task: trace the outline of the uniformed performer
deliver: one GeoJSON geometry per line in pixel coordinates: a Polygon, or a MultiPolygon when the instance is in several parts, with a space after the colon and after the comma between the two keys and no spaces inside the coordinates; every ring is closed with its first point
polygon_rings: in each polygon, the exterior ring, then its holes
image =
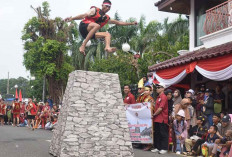
{"type": "Polygon", "coordinates": [[[20,111],[21,107],[20,106],[20,102],[18,102],[18,98],[17,100],[16,98],[12,106],[13,108],[13,126],[16,126],[17,125],[18,127],[19,123],[20,111]]]}
{"type": "Polygon", "coordinates": [[[0,120],[2,127],[4,124],[4,118],[6,114],[6,108],[7,108],[6,104],[5,104],[3,99],[0,99],[0,120]]]}

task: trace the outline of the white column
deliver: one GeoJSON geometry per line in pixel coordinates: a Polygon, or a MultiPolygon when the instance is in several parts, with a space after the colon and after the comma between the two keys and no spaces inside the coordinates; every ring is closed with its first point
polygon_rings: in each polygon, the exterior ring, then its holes
{"type": "Polygon", "coordinates": [[[190,9],[189,24],[189,51],[193,51],[193,50],[195,46],[195,25],[194,27],[195,20],[195,16],[194,18],[195,14],[195,4],[194,0],[191,0],[190,3],[190,9]]]}

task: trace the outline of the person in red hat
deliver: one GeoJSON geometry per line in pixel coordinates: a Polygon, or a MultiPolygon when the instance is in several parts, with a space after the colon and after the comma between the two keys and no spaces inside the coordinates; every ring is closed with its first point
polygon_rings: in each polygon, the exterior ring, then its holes
{"type": "Polygon", "coordinates": [[[111,9],[111,6],[112,4],[110,0],[104,0],[101,9],[94,6],[92,6],[88,12],[79,15],[74,17],[69,17],[64,20],[68,22],[69,22],[73,20],[82,20],[79,26],[79,31],[83,38],[85,39],[83,43],[79,49],[81,53],[85,55],[85,48],[88,41],[92,39],[100,38],[104,38],[105,40],[105,51],[109,52],[111,53],[116,51],[116,48],[110,46],[111,39],[111,35],[107,32],[97,32],[98,30],[108,23],[110,24],[123,25],[121,26],[130,25],[135,25],[138,23],[136,22],[123,22],[111,19],[110,19],[109,15],[105,14],[111,9]]]}
{"type": "Polygon", "coordinates": [[[5,104],[3,99],[0,99],[0,120],[2,127],[4,124],[4,117],[6,114],[6,108],[7,108],[6,104],[5,104]]]}
{"type": "Polygon", "coordinates": [[[20,102],[18,102],[18,98],[17,100],[16,98],[12,106],[13,108],[13,126],[16,126],[16,122],[18,127],[19,123],[20,111],[20,102]]]}

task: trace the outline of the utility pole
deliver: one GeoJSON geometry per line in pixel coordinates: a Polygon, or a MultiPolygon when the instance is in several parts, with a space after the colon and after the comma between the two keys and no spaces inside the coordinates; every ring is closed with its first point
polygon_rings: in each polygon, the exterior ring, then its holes
{"type": "Polygon", "coordinates": [[[43,89],[42,100],[44,103],[45,99],[45,89],[46,79],[46,75],[44,75],[43,82],[43,89]]]}
{"type": "Polygon", "coordinates": [[[9,94],[9,73],[8,71],[8,75],[7,86],[7,94],[9,94]]]}

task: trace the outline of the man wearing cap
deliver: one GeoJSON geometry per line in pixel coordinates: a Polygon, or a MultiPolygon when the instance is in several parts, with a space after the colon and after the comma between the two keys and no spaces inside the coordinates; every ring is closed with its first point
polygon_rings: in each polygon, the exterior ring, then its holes
{"type": "Polygon", "coordinates": [[[154,147],[155,149],[151,151],[153,152],[160,152],[158,153],[163,154],[167,153],[168,147],[168,101],[167,97],[164,93],[165,85],[162,83],[160,83],[156,85],[156,90],[157,94],[159,94],[156,100],[153,117],[154,127],[154,147]]]}
{"type": "Polygon", "coordinates": [[[229,115],[225,115],[222,119],[221,126],[218,127],[218,131],[217,134],[220,139],[217,139],[215,142],[214,149],[213,147],[212,153],[215,154],[217,153],[217,146],[221,141],[226,134],[227,130],[231,130],[232,128],[231,119],[229,115]]]}
{"type": "Polygon", "coordinates": [[[186,151],[188,151],[183,154],[187,155],[189,151],[190,153],[191,151],[191,150],[195,142],[199,139],[200,139],[206,135],[208,130],[206,126],[204,126],[205,118],[202,116],[198,116],[197,121],[197,125],[196,125],[193,127],[189,129],[189,136],[190,138],[185,140],[185,143],[186,151]]]}
{"type": "Polygon", "coordinates": [[[123,25],[121,26],[131,25],[135,25],[138,23],[136,22],[123,22],[111,19],[110,18],[106,13],[111,9],[111,2],[108,0],[104,0],[102,5],[102,9],[92,6],[88,12],[83,14],[78,15],[78,16],[66,18],[65,21],[69,22],[73,20],[82,20],[79,26],[79,29],[80,33],[85,40],[79,49],[80,52],[85,55],[85,48],[88,41],[92,39],[101,38],[105,38],[105,51],[109,52],[111,53],[116,51],[116,48],[110,46],[111,39],[111,35],[107,32],[97,32],[98,30],[108,23],[110,24],[123,25]]]}
{"type": "Polygon", "coordinates": [[[213,121],[214,107],[214,100],[209,89],[206,89],[205,91],[204,102],[202,102],[203,106],[203,114],[207,116],[208,122],[208,128],[213,125],[213,121]]]}
{"type": "Polygon", "coordinates": [[[124,100],[124,104],[129,104],[127,105],[131,104],[135,104],[136,103],[134,95],[131,93],[131,89],[129,85],[125,85],[124,88],[124,92],[125,96],[124,100]]]}

